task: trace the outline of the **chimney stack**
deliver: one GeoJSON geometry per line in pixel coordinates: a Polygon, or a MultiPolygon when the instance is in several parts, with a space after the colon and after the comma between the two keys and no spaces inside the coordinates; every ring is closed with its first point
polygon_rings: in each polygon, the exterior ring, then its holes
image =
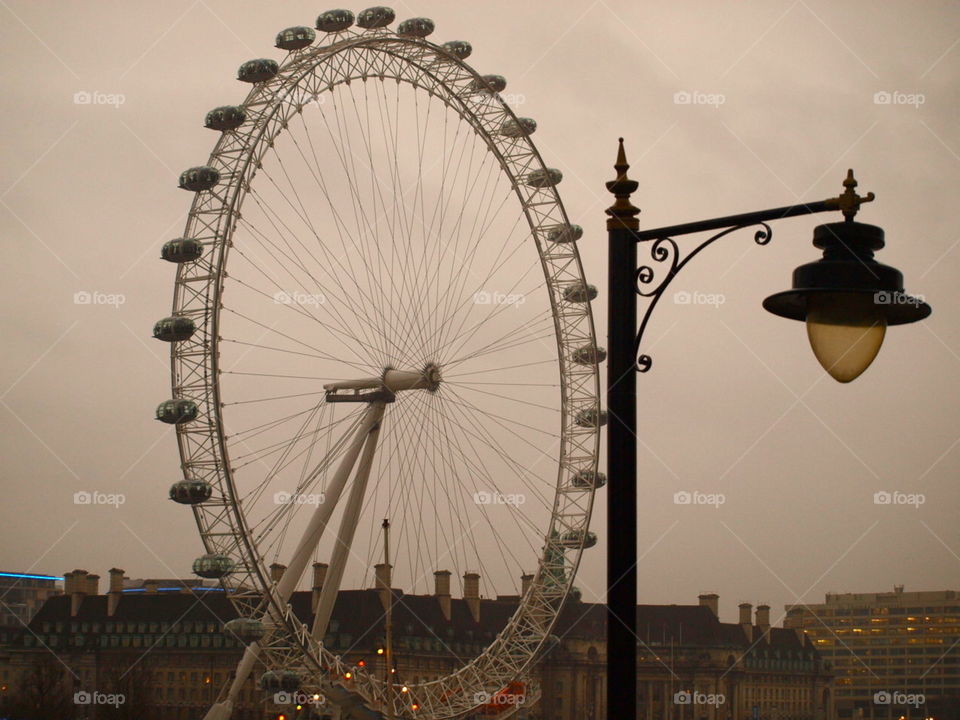
{"type": "Polygon", "coordinates": [[[759,604],[756,609],[756,623],[758,631],[764,636],[768,636],[770,629],[770,607],[766,604],[759,604]]]}
{"type": "Polygon", "coordinates": [[[479,586],[480,574],[469,572],[464,574],[464,598],[472,616],[474,621],[480,623],[480,601],[479,586]]]}
{"type": "Polygon", "coordinates": [[[88,589],[87,579],[88,571],[80,569],[76,569],[68,575],[72,575],[71,590],[71,617],[76,617],[88,589]]]}
{"type": "Polygon", "coordinates": [[[312,612],[316,612],[328,567],[326,563],[315,562],[312,566],[313,570],[312,597],[312,612]]]}
{"type": "Polygon", "coordinates": [[[752,612],[752,604],[743,602],[739,604],[739,623],[746,635],[749,642],[752,642],[753,638],[752,625],[752,620],[751,616],[752,612]]]}
{"type": "Polygon", "coordinates": [[[99,594],[99,582],[100,576],[95,574],[87,574],[87,594],[95,596],[99,594]]]}
{"type": "Polygon", "coordinates": [[[435,595],[437,596],[440,607],[445,619],[448,621],[451,619],[451,603],[450,580],[451,575],[450,571],[444,570],[434,571],[435,583],[435,595]]]}
{"type": "Polygon", "coordinates": [[[719,596],[715,593],[706,593],[698,596],[700,606],[709,608],[715,617],[719,619],[719,596]]]}
{"type": "Polygon", "coordinates": [[[390,599],[390,595],[392,578],[391,575],[392,566],[382,563],[375,564],[375,586],[379,593],[381,602],[386,610],[390,599]]]}
{"type": "Polygon", "coordinates": [[[109,573],[108,615],[108,617],[114,617],[122,595],[124,575],[124,570],[116,568],[110,568],[109,573]]]}
{"type": "Polygon", "coordinates": [[[535,576],[532,574],[523,574],[521,577],[521,598],[525,597],[532,583],[535,576]]]}
{"type": "Polygon", "coordinates": [[[287,566],[279,563],[272,563],[270,566],[270,577],[272,582],[277,583],[280,581],[287,566]]]}
{"type": "Polygon", "coordinates": [[[72,595],[74,588],[74,576],[73,572],[65,572],[63,578],[64,576],[64,594],[68,596],[72,595]]]}

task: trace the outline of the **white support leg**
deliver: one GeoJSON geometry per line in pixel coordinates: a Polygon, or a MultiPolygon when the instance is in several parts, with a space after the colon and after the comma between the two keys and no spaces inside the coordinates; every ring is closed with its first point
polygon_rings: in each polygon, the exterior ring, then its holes
{"type": "MultiPolygon", "coordinates": [[[[379,401],[368,407],[352,442],[341,461],[325,495],[325,502],[317,506],[288,566],[274,591],[274,599],[281,607],[286,604],[299,581],[326,527],[364,444],[372,432],[378,429],[386,406],[379,401]]],[[[247,646],[225,700],[212,706],[203,720],[228,720],[244,684],[251,673],[259,651],[259,644],[255,642],[247,646]]]]}
{"type": "Polygon", "coordinates": [[[352,489],[346,505],[328,571],[321,590],[312,630],[312,638],[320,643],[326,632],[351,548],[356,528],[358,524],[379,434],[379,425],[369,433],[360,461],[352,489]]]}
{"type": "Polygon", "coordinates": [[[378,402],[370,405],[353,442],[337,470],[325,494],[325,501],[318,505],[305,532],[293,555],[289,564],[275,590],[275,597],[281,606],[287,603],[294,589],[300,581],[341,495],[362,447],[371,432],[378,427],[384,413],[385,403],[378,402]]]}

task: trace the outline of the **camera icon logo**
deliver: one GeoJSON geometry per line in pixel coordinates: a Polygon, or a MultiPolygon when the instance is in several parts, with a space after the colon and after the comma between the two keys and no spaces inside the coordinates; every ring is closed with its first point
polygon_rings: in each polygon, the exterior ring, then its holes
{"type": "Polygon", "coordinates": [[[87,105],[92,103],[92,94],[87,91],[79,91],[73,94],[73,100],[74,104],[81,105],[87,105]]]}
{"type": "Polygon", "coordinates": [[[92,300],[92,296],[90,292],[84,291],[79,291],[73,294],[73,300],[74,304],[81,305],[86,305],[91,304],[92,300]]]}
{"type": "Polygon", "coordinates": [[[73,494],[73,500],[74,504],[81,505],[87,505],[92,504],[93,497],[91,493],[86,491],[79,491],[73,494]]]}
{"type": "Polygon", "coordinates": [[[673,497],[674,504],[683,505],[688,505],[692,503],[692,494],[688,491],[680,491],[675,493],[673,497]]]}
{"type": "Polygon", "coordinates": [[[74,693],[73,700],[75,704],[80,705],[88,705],[92,703],[92,696],[89,692],[85,691],[79,691],[74,693]]]}
{"type": "Polygon", "coordinates": [[[892,96],[890,92],[884,91],[879,91],[874,94],[873,99],[874,104],[881,105],[887,105],[891,104],[892,96]]]}
{"type": "Polygon", "coordinates": [[[692,298],[690,293],[686,291],[679,291],[674,293],[673,300],[675,304],[682,305],[686,305],[690,304],[692,298]]]}
{"type": "Polygon", "coordinates": [[[674,694],[673,699],[675,704],[682,705],[688,705],[692,704],[693,700],[692,694],[688,691],[679,691],[674,694]]]}
{"type": "Polygon", "coordinates": [[[281,705],[288,705],[293,704],[295,698],[293,694],[289,692],[283,691],[279,691],[274,694],[273,699],[274,704],[281,705]]]}
{"type": "Polygon", "coordinates": [[[686,91],[679,91],[674,93],[673,98],[674,104],[683,105],[691,104],[692,100],[692,96],[690,92],[686,91]]]}
{"type": "Polygon", "coordinates": [[[892,696],[890,692],[884,691],[879,691],[874,694],[873,699],[874,704],[881,705],[890,705],[892,701],[892,696]]]}
{"type": "Polygon", "coordinates": [[[886,491],[879,491],[874,494],[874,503],[878,505],[888,505],[892,503],[893,497],[891,493],[886,491]]]}
{"type": "Polygon", "coordinates": [[[492,303],[492,297],[490,292],[486,291],[479,291],[473,295],[474,304],[483,305],[488,305],[492,303]]]}

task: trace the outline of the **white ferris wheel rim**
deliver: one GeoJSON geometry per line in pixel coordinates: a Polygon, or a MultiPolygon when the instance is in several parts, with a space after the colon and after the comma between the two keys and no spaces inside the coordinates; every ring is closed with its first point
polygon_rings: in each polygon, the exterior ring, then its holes
{"type": "MultiPolygon", "coordinates": [[[[217,489],[220,500],[193,506],[206,552],[237,558],[237,570],[221,579],[241,617],[263,612],[262,598],[271,586],[270,576],[236,497],[223,429],[221,389],[218,378],[218,334],[221,296],[226,280],[226,263],[240,208],[261,159],[308,96],[356,78],[386,77],[437,93],[486,142],[514,186],[538,250],[550,296],[560,370],[562,421],[558,477],[551,520],[544,532],[544,553],[534,582],[500,636],[482,654],[445,678],[410,687],[409,696],[418,698],[418,717],[458,717],[475,708],[475,693],[522,677],[547,639],[561,605],[572,585],[584,546],[560,548],[556,539],[560,533],[577,532],[587,536],[595,487],[571,487],[571,473],[596,470],[599,440],[599,382],[596,363],[580,366],[569,359],[576,350],[597,345],[588,301],[568,301],[563,292],[576,284],[587,288],[575,242],[555,243],[548,238],[570,225],[554,185],[529,189],[522,182],[531,172],[547,170],[528,135],[508,139],[496,131],[517,116],[498,96],[469,96],[465,86],[482,80],[480,75],[458,58],[426,39],[402,37],[384,29],[333,33],[324,43],[289,53],[275,78],[254,85],[242,106],[249,113],[243,132],[224,132],[206,164],[219,171],[223,184],[195,196],[184,235],[205,242],[204,257],[196,263],[178,266],[173,315],[199,318],[200,339],[171,346],[173,397],[193,399],[201,407],[197,422],[178,426],[177,435],[185,478],[207,480],[217,489]],[[545,557],[556,560],[559,547],[566,579],[562,587],[547,587],[542,572],[545,557]],[[596,418],[592,428],[576,422],[591,410],[596,418]],[[347,54],[353,59],[366,58],[366,64],[339,62],[347,54]],[[332,75],[317,76],[320,66],[332,75]]],[[[350,668],[314,639],[287,607],[274,607],[285,618],[286,628],[263,653],[269,669],[321,668],[337,676],[350,668]]],[[[379,679],[358,674],[352,685],[370,703],[382,699],[383,689],[379,679]]],[[[393,698],[400,716],[409,714],[408,699],[393,698]]]]}

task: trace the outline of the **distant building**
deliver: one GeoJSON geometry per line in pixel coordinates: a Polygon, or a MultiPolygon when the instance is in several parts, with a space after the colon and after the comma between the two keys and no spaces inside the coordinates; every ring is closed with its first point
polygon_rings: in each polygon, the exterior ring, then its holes
{"type": "MultiPolygon", "coordinates": [[[[794,631],[770,626],[768,605],[758,605],[754,624],[751,604],[740,603],[740,624],[719,622],[718,613],[719,597],[714,594],[700,595],[700,605],[642,605],[638,607],[638,720],[831,720],[831,671],[808,640],[794,631]]],[[[555,630],[561,641],[541,666],[542,697],[537,715],[545,720],[601,720],[606,718],[605,669],[606,605],[580,603],[566,607],[555,630]]]]}
{"type": "MultiPolygon", "coordinates": [[[[0,672],[9,678],[0,714],[8,713],[32,691],[52,705],[40,713],[44,720],[93,718],[83,706],[58,707],[57,700],[71,704],[74,692],[125,693],[143,720],[184,720],[202,717],[236,668],[243,646],[222,631],[223,623],[235,617],[232,604],[219,589],[181,580],[131,582],[113,568],[108,593],[100,596],[96,577],[80,570],[66,575],[67,594],[49,599],[24,631],[0,648],[0,672]]],[[[760,605],[753,624],[750,605],[741,605],[741,624],[719,622],[717,595],[703,595],[698,606],[638,606],[640,663],[638,719],[652,720],[829,720],[831,673],[803,634],[769,626],[769,607],[760,605]]],[[[412,596],[394,588],[394,642],[398,682],[421,683],[452,672],[488,647],[516,609],[519,596],[450,598],[448,572],[436,572],[436,594],[412,596]]],[[[519,720],[599,720],[605,717],[605,606],[573,601],[563,610],[555,631],[557,640],[538,668],[542,699],[513,716],[519,720]]],[[[340,591],[324,643],[349,663],[365,662],[370,669],[381,672],[384,616],[381,592],[373,589],[340,591]]],[[[259,667],[244,688],[232,720],[262,720],[277,714],[257,685],[259,667]]],[[[313,592],[295,592],[290,602],[296,614],[309,624],[324,579],[325,565],[315,564],[313,592]]]]}
{"type": "Polygon", "coordinates": [[[903,586],[895,586],[894,592],[827,594],[823,604],[787,606],[785,626],[805,633],[825,658],[833,663],[836,674],[835,695],[838,718],[935,718],[939,720],[960,718],[960,593],[954,591],[904,592],[903,586]]]}
{"type": "Polygon", "coordinates": [[[60,577],[28,573],[0,572],[0,622],[0,626],[7,628],[21,627],[27,624],[48,598],[60,592],[56,584],[61,581],[60,577]]]}

